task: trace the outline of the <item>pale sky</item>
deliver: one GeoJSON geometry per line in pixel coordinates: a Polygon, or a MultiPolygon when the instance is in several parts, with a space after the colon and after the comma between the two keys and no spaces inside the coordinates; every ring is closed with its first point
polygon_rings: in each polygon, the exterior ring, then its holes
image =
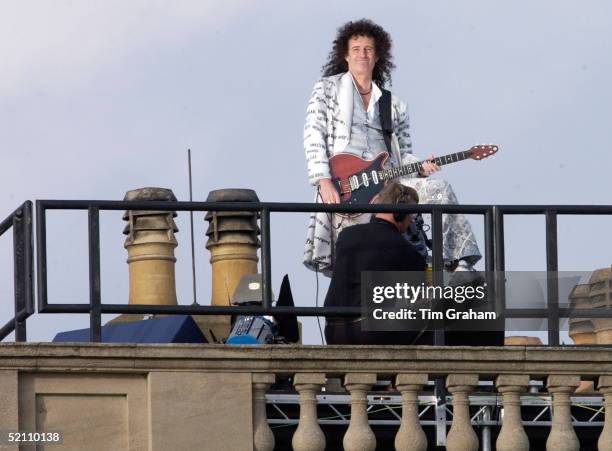
{"type": "MultiPolygon", "coordinates": [[[[387,2],[323,1],[295,2],[267,1],[0,1],[0,220],[26,199],[121,199],[127,190],[147,186],[171,187],[180,200],[188,200],[186,148],[193,149],[194,200],[204,200],[211,189],[240,187],[255,189],[262,201],[310,202],[314,196],[308,183],[301,138],[306,103],[340,24],[367,16],[382,25],[393,36],[395,63],[392,90],[408,103],[415,155],[458,152],[480,142],[500,144],[500,153],[483,162],[469,161],[444,168],[438,176],[450,181],[463,204],[611,204],[608,177],[611,165],[609,137],[612,108],[612,5],[606,1],[483,1],[387,2]]],[[[49,214],[49,302],[87,302],[86,212],[53,212],[49,214]]],[[[315,275],[301,265],[307,218],[305,214],[277,214],[272,217],[273,285],[277,293],[283,275],[288,272],[298,305],[315,306],[315,275]]],[[[559,218],[560,269],[588,271],[612,264],[611,218],[559,218]]],[[[127,267],[119,212],[102,214],[102,302],[127,302],[127,267]]],[[[544,218],[518,217],[506,222],[507,268],[517,270],[545,270],[544,218]]],[[[84,315],[36,315],[28,321],[28,339],[47,341],[60,331],[89,326],[84,315]]],[[[192,302],[188,214],[179,216],[177,279],[179,304],[192,302]]],[[[0,237],[0,324],[12,316],[12,285],[11,234],[0,237]]],[[[205,225],[202,213],[195,218],[199,301],[204,305],[210,300],[210,266],[204,244],[205,225]]],[[[305,319],[305,342],[321,342],[312,319],[305,319]]],[[[320,276],[319,303],[323,303],[328,281],[320,276]]],[[[474,229],[482,236],[481,221],[473,217],[474,229]]]]}

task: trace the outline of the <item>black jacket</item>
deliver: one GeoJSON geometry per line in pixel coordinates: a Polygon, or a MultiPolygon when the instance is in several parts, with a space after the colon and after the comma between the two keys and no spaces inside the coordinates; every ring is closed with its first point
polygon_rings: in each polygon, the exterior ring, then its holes
{"type": "Polygon", "coordinates": [[[324,306],[361,306],[361,271],[424,271],[426,267],[425,260],[401,234],[392,223],[374,217],[370,223],[351,226],[341,231],[336,244],[336,255],[332,279],[325,300],[324,306]]]}

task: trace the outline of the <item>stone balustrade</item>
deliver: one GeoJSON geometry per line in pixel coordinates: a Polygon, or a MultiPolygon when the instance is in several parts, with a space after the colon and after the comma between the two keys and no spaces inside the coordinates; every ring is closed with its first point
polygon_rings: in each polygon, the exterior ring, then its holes
{"type": "MultiPolygon", "coordinates": [[[[528,374],[501,374],[496,379],[496,387],[503,398],[502,405],[505,411],[501,428],[495,444],[496,450],[529,451],[530,445],[521,416],[520,394],[526,391],[529,381],[528,374]]],[[[469,409],[469,395],[478,385],[478,374],[449,374],[446,378],[446,388],[452,396],[452,424],[447,436],[447,449],[461,451],[482,449],[472,424],[469,409]]],[[[548,393],[552,395],[552,423],[546,445],[546,450],[575,451],[581,450],[579,441],[572,425],[570,413],[570,396],[579,385],[580,377],[570,375],[552,375],[547,378],[548,393]]],[[[401,423],[395,438],[395,449],[399,451],[424,451],[428,449],[427,438],[420,424],[418,413],[418,394],[427,381],[429,375],[421,373],[402,373],[397,375],[395,387],[403,396],[401,423]]],[[[368,422],[366,392],[376,382],[376,375],[371,373],[347,373],[345,377],[345,387],[351,397],[351,407],[350,422],[343,439],[343,450],[366,451],[376,449],[376,438],[368,422]]],[[[323,387],[324,374],[317,374],[317,384],[309,384],[308,405],[303,402],[304,382],[296,383],[296,388],[300,394],[300,420],[292,442],[294,450],[324,450],[326,445],[325,437],[314,416],[316,409],[315,387],[323,387]]],[[[609,434],[612,422],[608,420],[601,432],[598,447],[599,451],[612,449],[609,434]]],[[[598,381],[606,401],[606,408],[611,402],[611,389],[608,385],[612,379],[603,375],[598,381]]],[[[310,377],[309,373],[296,373],[295,378],[298,382],[310,377]]],[[[271,444],[266,450],[272,451],[275,445],[271,444]]],[[[260,409],[266,404],[262,400],[260,409]]]]}
{"type": "MultiPolygon", "coordinates": [[[[468,403],[479,382],[490,381],[487,386],[498,398],[505,411],[495,446],[497,450],[529,450],[530,445],[521,416],[521,397],[527,391],[530,380],[542,380],[542,393],[551,396],[552,419],[546,443],[547,450],[579,450],[581,445],[572,424],[569,399],[582,380],[593,380],[604,398],[604,407],[612,406],[612,349],[531,347],[306,346],[288,345],[266,346],[4,343],[0,346],[0,381],[12,396],[4,396],[0,411],[0,430],[10,430],[15,424],[69,431],[63,442],[79,444],[78,433],[97,436],[91,425],[99,424],[103,432],[105,421],[129,424],[122,433],[138,435],[140,442],[127,437],[128,449],[202,449],[204,437],[208,449],[231,449],[274,450],[276,437],[266,418],[266,395],[276,382],[290,378],[289,387],[299,393],[299,420],[292,434],[291,446],[296,450],[322,450],[329,446],[326,429],[317,412],[317,397],[330,379],[341,380],[350,402],[349,426],[344,429],[343,446],[346,450],[375,450],[377,439],[369,422],[367,394],[378,381],[393,381],[386,391],[401,394],[401,423],[395,434],[395,450],[424,450],[435,445],[428,440],[419,421],[418,396],[433,378],[443,378],[449,395],[452,423],[447,435],[447,450],[479,450],[481,444],[472,424],[468,403]],[[79,431],[70,412],[78,412],[79,418],[100,414],[96,421],[87,420],[88,428],[79,431]]],[[[599,450],[611,449],[612,416],[606,415],[603,428],[599,427],[599,450]]]]}

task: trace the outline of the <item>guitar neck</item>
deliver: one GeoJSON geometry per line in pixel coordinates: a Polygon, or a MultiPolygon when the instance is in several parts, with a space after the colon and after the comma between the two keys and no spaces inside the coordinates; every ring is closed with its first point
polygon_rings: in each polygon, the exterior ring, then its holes
{"type": "MultiPolygon", "coordinates": [[[[426,160],[402,166],[382,170],[380,175],[387,180],[412,174],[417,173],[421,170],[423,164],[426,160]]],[[[469,151],[462,151],[435,158],[433,161],[436,165],[440,166],[458,162],[469,158],[469,151]]]]}

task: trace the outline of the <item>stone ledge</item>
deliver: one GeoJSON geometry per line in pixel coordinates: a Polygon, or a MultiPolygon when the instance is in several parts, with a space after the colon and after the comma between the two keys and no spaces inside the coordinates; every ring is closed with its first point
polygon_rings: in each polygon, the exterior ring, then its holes
{"type": "Polygon", "coordinates": [[[394,375],[398,373],[427,373],[433,376],[454,373],[489,375],[503,374],[527,374],[534,375],[563,374],[587,376],[612,375],[612,349],[594,348],[524,347],[519,346],[497,347],[380,346],[314,346],[292,345],[242,346],[182,344],[108,344],[86,343],[0,343],[0,368],[28,371],[64,371],[68,369],[85,372],[94,371],[147,372],[151,370],[163,370],[290,373],[301,372],[324,372],[330,375],[358,372],[394,375]]]}

